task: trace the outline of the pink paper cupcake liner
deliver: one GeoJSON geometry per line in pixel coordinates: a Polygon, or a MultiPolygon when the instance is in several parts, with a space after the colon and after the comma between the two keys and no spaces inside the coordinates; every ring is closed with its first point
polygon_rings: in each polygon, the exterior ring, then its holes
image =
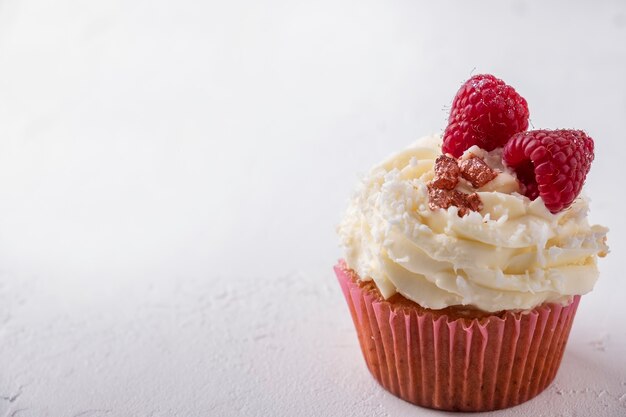
{"type": "Polygon", "coordinates": [[[398,305],[384,300],[381,296],[358,285],[356,274],[341,261],[334,269],[350,309],[366,364],[374,378],[386,389],[402,399],[423,407],[455,411],[485,411],[506,408],[525,402],[542,392],[553,380],[559,367],[580,298],[576,296],[569,306],[545,304],[527,312],[513,312],[473,319],[465,318],[451,319],[446,315],[435,311],[398,305]]]}

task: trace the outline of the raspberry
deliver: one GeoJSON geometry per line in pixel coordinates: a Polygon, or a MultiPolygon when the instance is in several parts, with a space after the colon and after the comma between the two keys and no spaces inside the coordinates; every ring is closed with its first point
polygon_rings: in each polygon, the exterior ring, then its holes
{"type": "Polygon", "coordinates": [[[513,136],[504,148],[503,159],[506,164],[515,170],[519,181],[523,185],[522,190],[526,196],[533,200],[540,196],[543,200],[546,206],[552,213],[556,213],[569,207],[581,190],[594,158],[594,141],[582,131],[576,130],[537,130],[519,133],[513,136]]]}
{"type": "Polygon", "coordinates": [[[492,75],[487,74],[474,76],[464,83],[457,93],[453,101],[447,127],[443,136],[443,152],[458,157],[467,149],[473,145],[477,145],[481,148],[489,151],[504,146],[513,134],[526,130],[528,126],[529,113],[526,100],[522,97],[510,86],[492,75]]]}

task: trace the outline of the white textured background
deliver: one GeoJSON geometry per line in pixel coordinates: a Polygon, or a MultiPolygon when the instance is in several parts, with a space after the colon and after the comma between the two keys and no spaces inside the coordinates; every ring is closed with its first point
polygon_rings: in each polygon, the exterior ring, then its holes
{"type": "Polygon", "coordinates": [[[357,178],[375,162],[422,135],[443,130],[453,94],[470,73],[491,72],[511,83],[529,101],[533,126],[585,128],[596,140],[597,157],[588,181],[593,221],[610,226],[611,256],[601,262],[601,278],[594,292],[584,297],[556,383],[537,399],[498,416],[626,416],[626,280],[620,267],[626,253],[623,172],[626,150],[626,3],[622,1],[485,2],[351,1],[322,1],[0,0],[0,416],[26,417],[350,416],[444,415],[404,403],[380,389],[366,371],[348,313],[331,269],[339,255],[334,230],[357,178]]]}

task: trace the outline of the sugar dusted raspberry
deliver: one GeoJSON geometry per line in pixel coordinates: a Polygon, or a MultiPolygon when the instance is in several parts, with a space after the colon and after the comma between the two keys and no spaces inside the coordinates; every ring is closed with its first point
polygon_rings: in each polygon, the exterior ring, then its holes
{"type": "Polygon", "coordinates": [[[569,207],[581,190],[594,157],[594,141],[582,131],[576,130],[537,130],[515,134],[503,149],[503,160],[508,166],[514,169],[525,195],[531,199],[541,196],[547,208],[553,213],[557,213],[569,207]]]}
{"type": "Polygon", "coordinates": [[[431,184],[436,188],[450,190],[455,188],[458,183],[460,170],[458,165],[456,159],[445,155],[441,155],[436,159],[434,168],[435,176],[431,184]]]}
{"type": "Polygon", "coordinates": [[[458,157],[466,150],[473,145],[477,145],[483,149],[490,150],[504,146],[513,134],[526,130],[528,126],[529,113],[526,100],[522,97],[510,86],[492,75],[485,74],[473,76],[461,86],[453,101],[447,127],[443,136],[443,152],[458,157]]]}
{"type": "Polygon", "coordinates": [[[474,188],[479,188],[486,184],[497,177],[498,173],[492,169],[485,163],[483,159],[471,153],[469,158],[461,161],[459,165],[462,177],[471,183],[474,188]]]}

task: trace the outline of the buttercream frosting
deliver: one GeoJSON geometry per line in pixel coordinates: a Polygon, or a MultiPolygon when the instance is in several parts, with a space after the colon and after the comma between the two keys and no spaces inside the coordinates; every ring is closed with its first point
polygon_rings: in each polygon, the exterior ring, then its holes
{"type": "Polygon", "coordinates": [[[598,277],[597,257],[607,255],[606,228],[598,225],[590,225],[587,219],[588,200],[582,193],[567,210],[554,214],[547,210],[540,197],[533,201],[520,194],[515,174],[503,165],[500,150],[488,152],[476,147],[469,148],[462,158],[467,158],[471,153],[484,159],[489,166],[500,173],[496,178],[475,191],[467,181],[461,179],[456,189],[466,192],[477,191],[483,204],[482,210],[459,217],[457,207],[433,210],[429,208],[428,183],[433,179],[435,159],[441,154],[441,139],[438,135],[422,139],[376,166],[363,178],[338,229],[347,265],[365,280],[374,280],[383,297],[387,298],[398,293],[426,308],[439,309],[456,305],[471,306],[490,312],[533,308],[545,302],[569,303],[574,295],[585,294],[592,289],[598,277]]]}

